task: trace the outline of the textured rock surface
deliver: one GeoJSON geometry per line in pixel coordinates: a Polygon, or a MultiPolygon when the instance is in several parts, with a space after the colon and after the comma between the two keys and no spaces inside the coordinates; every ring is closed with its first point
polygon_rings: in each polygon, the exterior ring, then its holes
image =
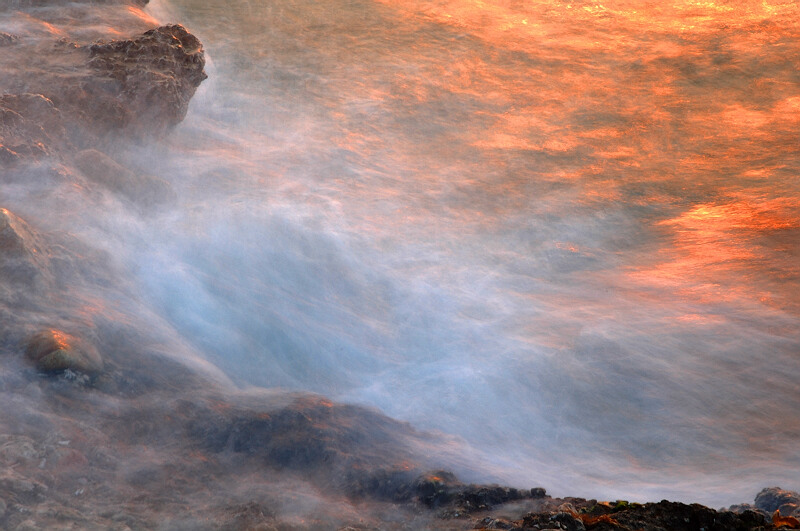
{"type": "Polygon", "coordinates": [[[68,370],[90,374],[95,374],[103,370],[103,360],[95,348],[90,344],[62,331],[53,329],[44,331],[31,338],[26,349],[26,356],[40,371],[48,373],[61,372],[68,370]]]}
{"type": "MultiPolygon", "coordinates": [[[[51,61],[72,65],[70,75],[53,75],[21,80],[3,88],[8,93],[0,97],[0,166],[8,166],[26,160],[34,160],[49,156],[59,156],[84,147],[103,145],[111,146],[121,137],[144,139],[158,138],[184,118],[190,101],[200,83],[207,77],[204,71],[205,59],[200,41],[180,25],[169,25],[153,29],[133,38],[90,44],[75,43],[65,39],[58,41],[47,52],[51,61]],[[15,89],[24,87],[26,92],[14,93],[15,89]]],[[[0,45],[12,52],[19,39],[3,33],[0,37],[0,45]]],[[[32,53],[27,48],[19,53],[32,53]]]]}
{"type": "Polygon", "coordinates": [[[200,41],[179,25],[168,25],[151,30],[136,38],[89,46],[90,59],[89,64],[97,73],[114,81],[94,86],[84,95],[92,100],[90,119],[109,128],[129,130],[137,134],[151,136],[177,124],[185,117],[189,102],[196,89],[207,76],[204,71],[205,59],[200,41]]]}
{"type": "Polygon", "coordinates": [[[8,95],[0,96],[0,165],[9,165],[21,159],[37,158],[69,147],[70,143],[63,122],[62,116],[51,100],[40,94],[22,94],[8,95]]]}

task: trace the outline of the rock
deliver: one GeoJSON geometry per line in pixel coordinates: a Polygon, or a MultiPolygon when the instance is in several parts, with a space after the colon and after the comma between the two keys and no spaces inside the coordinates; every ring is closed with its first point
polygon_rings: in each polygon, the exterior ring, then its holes
{"type": "Polygon", "coordinates": [[[23,521],[15,527],[15,531],[39,531],[42,529],[32,520],[28,519],[23,521]]]}
{"type": "Polygon", "coordinates": [[[97,72],[95,81],[86,85],[80,99],[81,107],[96,124],[102,124],[111,129],[122,129],[139,136],[153,136],[179,123],[185,117],[190,99],[199,85],[207,76],[204,71],[205,61],[201,42],[180,25],[168,25],[151,30],[136,38],[92,45],[88,48],[90,57],[89,66],[97,72]]]}
{"type": "Polygon", "coordinates": [[[103,361],[99,354],[93,346],[59,330],[51,329],[40,333],[30,339],[26,352],[26,357],[42,372],[48,373],[61,372],[69,370],[89,374],[95,374],[103,370],[103,361]]]}
{"type": "Polygon", "coordinates": [[[0,437],[0,463],[6,466],[14,466],[20,464],[25,464],[38,463],[41,457],[42,453],[37,447],[36,443],[28,437],[17,435],[4,435],[0,437]]]}
{"type": "Polygon", "coordinates": [[[551,514],[529,514],[524,517],[522,523],[525,528],[546,530],[547,529],[557,529],[571,531],[585,531],[586,527],[582,521],[572,514],[563,512],[551,514]]]}
{"type": "Polygon", "coordinates": [[[4,518],[7,512],[7,504],[3,498],[0,498],[0,519],[4,518]]]}
{"type": "Polygon", "coordinates": [[[3,498],[10,499],[16,503],[27,504],[38,503],[44,500],[44,494],[48,489],[45,485],[25,477],[16,472],[12,469],[6,469],[0,473],[0,490],[3,494],[3,498]]]}
{"type": "Polygon", "coordinates": [[[35,159],[50,155],[71,145],[65,129],[62,113],[55,106],[53,101],[41,94],[24,93],[22,94],[7,94],[0,97],[0,164],[9,165],[23,159],[35,159]]]}
{"type": "Polygon", "coordinates": [[[15,35],[3,32],[0,32],[0,47],[7,46],[15,43],[20,39],[15,35]]]}
{"type": "Polygon", "coordinates": [[[86,177],[143,208],[147,208],[174,203],[177,197],[174,190],[168,182],[155,176],[138,175],[117,163],[112,159],[98,150],[90,149],[79,152],[74,160],[75,165],[86,177]]]}
{"type": "Polygon", "coordinates": [[[15,283],[21,283],[27,288],[34,288],[48,276],[48,269],[49,261],[38,238],[24,221],[6,209],[0,207],[0,281],[15,283]]]}
{"type": "MultiPolygon", "coordinates": [[[[777,487],[765,488],[756,495],[755,500],[755,506],[766,513],[771,514],[775,511],[786,505],[792,505],[796,507],[800,504],[800,496],[797,492],[787,491],[777,487]]],[[[785,514],[782,509],[781,514],[785,514]]]]}
{"type": "Polygon", "coordinates": [[[546,497],[546,491],[544,488],[540,487],[535,487],[537,488],[531,488],[530,491],[530,497],[533,498],[542,498],[546,497]]]}

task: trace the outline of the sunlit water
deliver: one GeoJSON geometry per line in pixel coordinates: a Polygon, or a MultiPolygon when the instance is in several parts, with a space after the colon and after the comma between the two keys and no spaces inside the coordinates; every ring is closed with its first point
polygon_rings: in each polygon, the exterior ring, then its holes
{"type": "Polygon", "coordinates": [[[748,500],[764,485],[798,489],[800,418],[800,192],[798,142],[800,119],[800,11],[792,1],[713,2],[389,0],[157,0],[147,8],[158,20],[182,22],[202,39],[208,53],[210,78],[199,89],[187,118],[165,144],[135,148],[130,160],[176,185],[181,203],[168,221],[136,228],[136,237],[122,236],[144,299],[176,328],[183,338],[241,385],[276,386],[320,392],[341,401],[372,405],[415,426],[459,436],[476,451],[452,465],[472,478],[546,487],[555,494],[637,499],[676,499],[720,505],[748,500]]]}

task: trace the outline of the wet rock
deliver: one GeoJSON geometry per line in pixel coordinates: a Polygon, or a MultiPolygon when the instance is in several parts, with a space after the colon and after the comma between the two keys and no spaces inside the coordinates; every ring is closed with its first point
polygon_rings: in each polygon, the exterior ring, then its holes
{"type": "Polygon", "coordinates": [[[265,412],[232,408],[209,410],[201,409],[188,413],[193,417],[188,423],[189,436],[201,445],[205,452],[243,454],[267,465],[306,473],[323,474],[335,473],[337,483],[347,480],[339,473],[342,468],[379,469],[410,458],[409,450],[404,446],[405,439],[413,434],[406,424],[393,420],[367,408],[333,403],[319,397],[308,396],[296,399],[285,407],[265,412]]]}
{"type": "Polygon", "coordinates": [[[800,495],[796,492],[784,490],[778,487],[772,487],[770,488],[765,488],[756,495],[755,500],[755,507],[770,514],[779,509],[782,515],[790,514],[793,510],[787,513],[783,512],[800,506],[800,495]]]}
{"type": "Polygon", "coordinates": [[[407,468],[393,468],[370,471],[352,470],[348,473],[347,478],[343,486],[345,491],[351,498],[358,499],[369,498],[402,503],[412,501],[417,494],[415,481],[417,473],[407,468]]]}
{"type": "Polygon", "coordinates": [[[21,504],[29,504],[38,503],[44,500],[45,494],[48,490],[46,486],[36,481],[23,476],[9,468],[0,473],[0,492],[3,498],[21,504]]]}
{"type": "Polygon", "coordinates": [[[20,464],[25,464],[38,463],[42,455],[41,451],[36,444],[31,438],[19,435],[4,435],[0,437],[0,463],[6,466],[14,466],[20,464]]]}
{"type": "Polygon", "coordinates": [[[17,42],[19,38],[15,35],[3,32],[0,32],[0,47],[7,46],[13,44],[17,42]]]}
{"type": "Polygon", "coordinates": [[[47,279],[48,259],[45,254],[44,248],[35,234],[23,220],[6,209],[0,208],[0,284],[5,283],[23,284],[24,288],[32,288],[39,287],[39,283],[47,279]]]}
{"type": "Polygon", "coordinates": [[[136,38],[89,46],[89,66],[99,74],[94,83],[86,85],[81,100],[88,117],[113,129],[123,129],[142,136],[152,136],[179,123],[185,117],[190,99],[199,85],[207,76],[204,71],[205,62],[202,45],[199,40],[180,25],[168,25],[151,30],[136,38]]]}
{"type": "Polygon", "coordinates": [[[436,471],[436,472],[422,476],[416,481],[415,488],[416,494],[419,500],[427,506],[431,508],[438,508],[450,504],[455,498],[460,489],[465,486],[456,479],[452,473],[445,471],[436,471]]]}
{"type": "Polygon", "coordinates": [[[38,526],[34,520],[29,519],[23,521],[17,525],[14,529],[16,531],[41,531],[42,528],[38,526]]]}
{"type": "Polygon", "coordinates": [[[141,207],[147,209],[157,206],[174,203],[177,197],[174,190],[168,182],[155,176],[138,175],[120,165],[103,153],[94,149],[90,149],[79,152],[74,159],[75,166],[88,178],[141,207]]]}
{"type": "Polygon", "coordinates": [[[41,94],[24,93],[22,94],[7,94],[0,97],[0,164],[9,165],[19,161],[28,159],[33,160],[50,155],[71,145],[65,129],[63,117],[60,111],[50,99],[41,94]]]}
{"type": "Polygon", "coordinates": [[[99,354],[93,346],[71,335],[59,330],[51,329],[40,333],[29,340],[25,355],[41,372],[50,373],[63,372],[69,370],[89,374],[95,374],[103,370],[103,361],[99,354]]]}
{"type": "Polygon", "coordinates": [[[227,531],[233,531],[261,529],[271,529],[269,522],[274,519],[275,513],[268,507],[256,502],[252,502],[236,505],[227,508],[225,513],[228,513],[230,521],[225,525],[220,528],[227,531]]]}
{"type": "Polygon", "coordinates": [[[569,531],[585,531],[586,527],[582,521],[572,514],[563,512],[551,514],[529,514],[524,517],[522,524],[525,529],[539,529],[543,530],[552,529],[557,529],[569,531]]]}

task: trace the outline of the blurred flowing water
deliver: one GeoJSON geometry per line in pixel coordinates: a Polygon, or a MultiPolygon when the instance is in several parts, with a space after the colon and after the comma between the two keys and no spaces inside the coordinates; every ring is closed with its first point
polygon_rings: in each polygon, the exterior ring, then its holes
{"type": "Polygon", "coordinates": [[[163,145],[134,148],[132,160],[172,182],[182,199],[167,223],[143,228],[130,259],[144,297],[196,348],[240,385],[275,386],[319,392],[338,400],[370,405],[421,428],[455,435],[453,466],[468,477],[544,486],[555,494],[643,500],[667,498],[716,504],[741,502],[768,484],[798,489],[800,460],[800,157],[800,8],[791,1],[713,1],[635,2],[472,0],[156,0],[146,9],[159,20],[181,22],[202,39],[209,58],[209,78],[197,93],[186,120],[163,145]]]}

